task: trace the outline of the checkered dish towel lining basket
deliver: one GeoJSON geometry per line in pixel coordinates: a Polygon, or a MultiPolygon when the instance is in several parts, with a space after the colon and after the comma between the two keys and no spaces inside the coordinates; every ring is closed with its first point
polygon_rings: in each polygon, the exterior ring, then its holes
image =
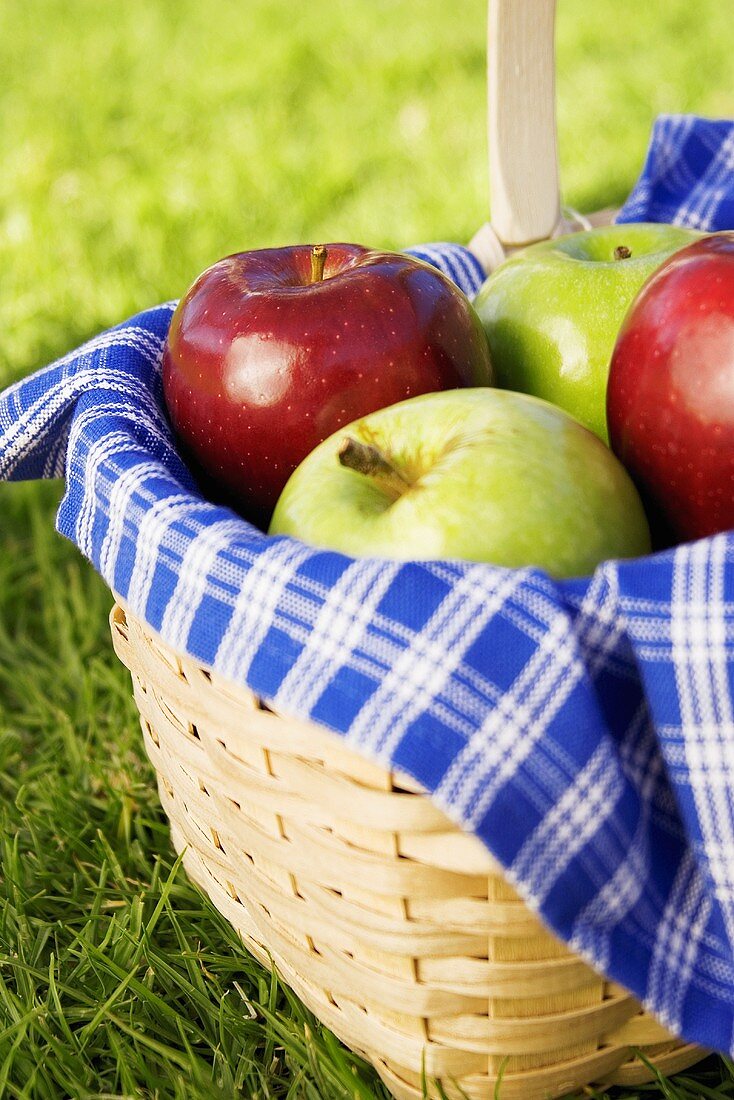
{"type": "MultiPolygon", "coordinates": [[[[507,881],[573,951],[635,994],[673,1033],[722,1052],[734,1049],[734,536],[722,535],[635,562],[606,562],[588,579],[558,582],[533,569],[509,570],[476,563],[354,560],[285,538],[269,538],[229,511],[204,500],[176,452],[162,404],[160,360],[173,302],[137,315],[0,395],[0,477],[9,480],[66,477],[56,527],[87,556],[133,616],[146,622],[168,646],[265,699],[276,710],[335,731],[365,759],[413,778],[447,817],[476,835],[504,868],[507,881]]],[[[734,125],[686,116],[659,118],[642,175],[619,220],[666,220],[706,229],[734,228],[734,125]]],[[[483,277],[475,258],[460,246],[439,244],[409,250],[444,270],[470,295],[483,277]]]]}

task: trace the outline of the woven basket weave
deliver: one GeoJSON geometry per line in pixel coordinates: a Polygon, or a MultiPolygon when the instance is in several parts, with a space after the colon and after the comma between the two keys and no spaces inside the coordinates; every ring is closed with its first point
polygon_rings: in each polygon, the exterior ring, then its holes
{"type": "Polygon", "coordinates": [[[504,880],[501,870],[477,839],[451,824],[411,780],[366,762],[326,729],[274,713],[250,694],[167,647],[147,626],[117,605],[110,617],[115,651],[131,672],[147,751],[157,773],[161,799],[186,870],[239,932],[257,959],[277,970],[313,1012],[349,1046],[373,1062],[388,1087],[399,1100],[422,1097],[421,1074],[441,1082],[447,1096],[488,1100],[501,1073],[501,1100],[541,1100],[562,1095],[592,1081],[633,1085],[651,1078],[650,1070],[630,1052],[634,1046],[666,1074],[693,1064],[704,1052],[674,1040],[624,989],[600,977],[543,928],[504,880]]]}
{"type": "MultiPolygon", "coordinates": [[[[478,840],[454,827],[410,779],[369,764],[326,729],[275,713],[252,695],[171,649],[117,603],[110,618],[116,653],[130,670],[148,753],[157,773],[161,799],[185,867],[264,965],[274,966],[303,1000],[346,1044],[373,1062],[394,1097],[413,1100],[423,1095],[422,1079],[439,1082],[446,1096],[488,1100],[501,1077],[501,1100],[550,1100],[592,1083],[640,1084],[654,1076],[635,1050],[666,1075],[691,1065],[706,1052],[673,1038],[622,988],[596,974],[543,927],[503,878],[502,871],[478,840]]],[[[555,128],[553,35],[555,0],[489,0],[489,140],[493,222],[482,227],[470,245],[488,271],[516,246],[574,227],[561,218],[555,128]]]]}

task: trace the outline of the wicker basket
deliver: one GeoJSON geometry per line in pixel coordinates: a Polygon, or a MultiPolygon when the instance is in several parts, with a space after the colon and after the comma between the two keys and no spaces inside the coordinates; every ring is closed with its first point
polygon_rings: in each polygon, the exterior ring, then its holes
{"type": "Polygon", "coordinates": [[[646,1065],[631,1055],[630,1047],[644,1048],[646,1057],[668,1074],[700,1059],[702,1050],[676,1041],[625,990],[600,977],[545,930],[504,880],[500,869],[477,839],[451,824],[412,781],[368,763],[326,729],[274,713],[250,693],[175,652],[118,604],[110,618],[116,653],[131,672],[147,750],[157,772],[161,801],[171,823],[172,839],[191,878],[203,888],[265,966],[272,963],[313,1012],[348,1045],[372,1061],[396,1098],[422,1097],[421,1074],[438,1079],[449,1097],[489,1098],[502,1071],[502,1100],[547,1100],[591,1082],[639,1083],[651,1077],[646,1065]]]}
{"type": "MultiPolygon", "coordinates": [[[[276,713],[251,694],[172,650],[118,603],[111,618],[115,651],[131,672],[148,754],[158,774],[160,796],[185,867],[266,966],[274,965],[311,1010],[349,1046],[373,1062],[395,1098],[422,1097],[422,1077],[439,1082],[448,1097],[490,1098],[500,1076],[502,1100],[547,1100],[592,1083],[639,1084],[653,1076],[633,1048],[666,1074],[691,1065],[706,1052],[675,1040],[622,988],[600,977],[544,928],[503,878],[502,871],[478,840],[455,827],[410,779],[369,764],[326,729],[276,713]]],[[[552,235],[561,225],[555,133],[553,40],[554,0],[490,0],[489,133],[493,226],[483,226],[471,244],[488,269],[516,245],[552,235]]]]}

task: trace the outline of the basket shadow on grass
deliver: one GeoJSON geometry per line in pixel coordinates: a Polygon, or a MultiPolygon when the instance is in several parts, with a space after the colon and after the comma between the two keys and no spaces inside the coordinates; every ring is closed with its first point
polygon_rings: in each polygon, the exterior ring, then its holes
{"type": "MultiPolygon", "coordinates": [[[[0,524],[0,812],[2,847],[0,874],[0,1096],[38,1100],[151,1097],[196,1100],[303,1098],[310,1100],[387,1100],[388,1094],[374,1071],[341,1045],[282,984],[243,949],[235,932],[188,880],[173,855],[150,766],[145,757],[127,675],[113,656],[106,621],[112,598],[104,585],[73,549],[53,533],[53,515],[61,490],[57,484],[4,488],[0,524]]],[[[587,1096],[689,1100],[734,1098],[734,1071],[726,1060],[714,1059],[670,1082],[587,1096]]]]}

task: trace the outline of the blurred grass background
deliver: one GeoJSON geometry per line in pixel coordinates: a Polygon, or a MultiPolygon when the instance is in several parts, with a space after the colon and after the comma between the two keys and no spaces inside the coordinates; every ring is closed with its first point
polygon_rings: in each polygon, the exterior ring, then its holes
{"type": "MultiPolygon", "coordinates": [[[[0,19],[0,386],[23,375],[141,308],[180,295],[201,269],[234,250],[303,241],[344,239],[391,247],[438,239],[467,240],[488,214],[485,132],[485,0],[331,0],[214,0],[207,4],[190,0],[4,0],[0,19]]],[[[385,1096],[373,1074],[348,1055],[240,950],[231,931],[176,869],[139,738],[125,673],[113,660],[105,622],[110,595],[77,553],[52,533],[59,485],[0,487],[0,819],[4,848],[0,870],[0,1097],[298,1097],[385,1096]]],[[[561,0],[558,13],[558,107],[564,199],[583,211],[623,201],[640,169],[653,117],[665,111],[734,116],[731,60],[734,37],[730,6],[717,1],[561,0]]],[[[734,1097],[734,1076],[718,1060],[683,1079],[628,1095],[734,1097]]]]}
{"type": "MultiPolygon", "coordinates": [[[[348,239],[397,247],[427,239],[467,239],[488,214],[485,138],[485,1],[335,0],[297,4],[290,0],[131,0],[115,5],[88,0],[7,0],[0,7],[0,155],[0,370],[20,374],[88,334],[158,300],[177,296],[204,266],[232,250],[312,239],[348,239]]],[[[732,114],[731,55],[734,36],[729,5],[710,1],[560,0],[558,12],[558,95],[562,178],[566,200],[584,210],[623,200],[640,168],[653,116],[663,111],[693,111],[713,115],[732,114]]]]}

